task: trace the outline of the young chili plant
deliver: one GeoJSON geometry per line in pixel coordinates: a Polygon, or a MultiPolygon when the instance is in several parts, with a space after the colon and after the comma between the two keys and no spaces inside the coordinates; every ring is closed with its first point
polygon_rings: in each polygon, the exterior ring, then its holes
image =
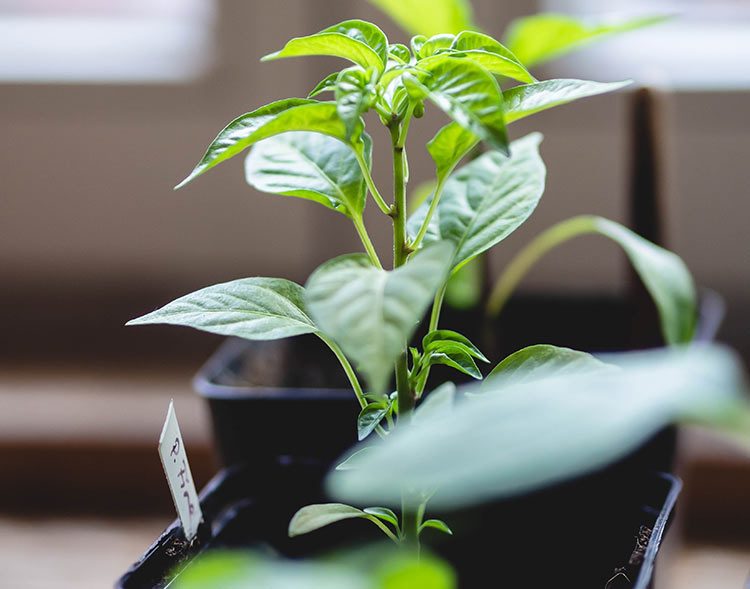
{"type": "MultiPolygon", "coordinates": [[[[459,332],[440,326],[440,314],[448,279],[468,263],[506,238],[532,214],[544,191],[546,170],[538,149],[543,138],[536,132],[511,142],[507,128],[516,121],[575,100],[616,90],[629,82],[606,83],[573,79],[537,80],[513,52],[494,38],[475,31],[412,37],[409,44],[390,43],[378,26],[361,20],[347,20],[309,36],[293,39],[263,61],[301,56],[324,55],[340,57],[351,65],[326,77],[304,98],[284,98],[237,117],[221,130],[197,165],[178,188],[249,148],[244,171],[249,184],[261,192],[312,200],[350,219],[364,251],[334,258],[315,270],[304,287],[283,278],[252,277],[211,286],[178,299],[130,324],[169,323],[252,340],[268,340],[315,333],[339,359],[361,408],[357,423],[360,440],[372,434],[384,437],[453,398],[453,385],[447,383],[426,397],[431,368],[440,363],[478,380],[483,377],[478,365],[489,362],[479,349],[459,332]],[[421,118],[426,108],[439,108],[450,119],[425,146],[435,165],[434,190],[413,214],[407,216],[408,190],[407,143],[411,126],[421,118]],[[394,181],[389,189],[376,186],[372,176],[373,144],[365,123],[385,125],[389,138],[394,181]],[[387,260],[373,247],[363,215],[369,199],[392,223],[392,258],[387,260]],[[408,344],[429,309],[427,335],[415,347],[408,344]],[[485,151],[460,168],[458,164],[481,142],[485,151]]],[[[665,337],[670,344],[690,341],[695,322],[695,294],[691,277],[679,258],[611,221],[587,216],[550,230],[523,252],[501,282],[492,304],[497,309],[528,266],[551,246],[578,233],[593,232],[608,236],[624,248],[657,303],[665,337]]],[[[395,542],[417,549],[423,530],[451,531],[443,521],[425,518],[429,493],[405,491],[400,515],[385,507],[358,508],[337,503],[304,507],[290,523],[290,535],[302,534],[347,518],[367,518],[395,542]]],[[[571,351],[547,346],[522,351],[524,362],[569,361],[571,351]]],[[[355,468],[358,457],[353,456],[338,468],[355,468]]],[[[524,48],[522,31],[513,42],[524,48]]]]}

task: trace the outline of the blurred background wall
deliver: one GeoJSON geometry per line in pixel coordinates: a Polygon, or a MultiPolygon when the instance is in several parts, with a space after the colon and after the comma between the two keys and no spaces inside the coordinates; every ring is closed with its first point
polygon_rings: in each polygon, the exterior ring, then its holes
{"type": "MultiPolygon", "coordinates": [[[[290,37],[314,32],[335,21],[354,16],[379,21],[393,41],[406,36],[365,0],[279,0],[275,3],[210,0],[135,2],[5,2],[0,3],[0,31],[16,31],[3,42],[8,59],[0,74],[0,320],[5,327],[0,358],[40,352],[63,356],[79,349],[92,353],[119,347],[133,355],[178,336],[123,329],[124,320],[199,286],[249,275],[278,275],[301,281],[327,256],[360,248],[346,219],[312,203],[256,193],[244,183],[240,157],[176,193],[171,189],[192,167],[216,132],[235,116],[277,98],[303,95],[336,66],[327,58],[260,63],[257,58],[280,47],[290,37]],[[43,32],[53,50],[40,41],[43,32]]],[[[662,174],[667,215],[666,240],[687,261],[700,283],[726,295],[730,311],[724,336],[747,353],[750,341],[746,318],[750,309],[750,249],[747,238],[750,137],[748,86],[700,85],[700,64],[696,64],[698,83],[672,84],[660,122],[664,154],[662,174]]],[[[564,217],[586,212],[626,221],[629,93],[623,92],[590,99],[539,115],[511,130],[516,137],[533,128],[544,131],[543,155],[549,169],[548,190],[534,217],[491,256],[494,272],[532,235],[564,217]]],[[[543,262],[522,285],[525,290],[612,291],[623,287],[626,274],[618,252],[606,242],[588,238],[572,243],[543,262]]],[[[551,66],[544,74],[612,80],[623,76],[671,86],[636,50],[649,32],[605,43],[551,66]]],[[[478,23],[498,36],[511,18],[543,9],[600,12],[606,7],[581,0],[474,1],[478,23]]],[[[412,177],[426,180],[432,168],[422,149],[411,148],[412,177]]],[[[376,167],[383,190],[387,192],[388,153],[377,152],[376,167]]],[[[379,248],[389,248],[385,222],[373,229],[379,248]]],[[[412,146],[429,137],[429,124],[416,126],[412,146]]],[[[733,6],[747,17],[747,2],[724,2],[733,6]]],[[[706,2],[675,3],[691,9],[706,2]]]]}

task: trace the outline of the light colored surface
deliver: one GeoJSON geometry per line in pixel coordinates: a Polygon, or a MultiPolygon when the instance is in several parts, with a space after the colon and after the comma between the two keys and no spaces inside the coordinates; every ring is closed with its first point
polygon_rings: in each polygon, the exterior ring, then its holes
{"type": "Polygon", "coordinates": [[[0,521],[0,587],[11,589],[101,589],[112,586],[114,582],[170,522],[158,519],[111,520],[103,519],[54,519],[32,520],[2,517],[0,521]]]}
{"type": "Polygon", "coordinates": [[[736,547],[695,545],[683,547],[659,565],[663,568],[659,573],[656,589],[743,589],[750,576],[750,547],[736,547]]]}
{"type": "Polygon", "coordinates": [[[0,440],[7,443],[40,442],[91,442],[124,443],[152,439],[155,451],[170,399],[175,399],[175,407],[188,448],[192,440],[207,445],[211,439],[207,413],[203,400],[192,392],[190,381],[193,372],[153,373],[140,373],[128,370],[99,372],[80,368],[68,371],[62,370],[47,373],[43,370],[3,370],[0,374],[0,440]]]}

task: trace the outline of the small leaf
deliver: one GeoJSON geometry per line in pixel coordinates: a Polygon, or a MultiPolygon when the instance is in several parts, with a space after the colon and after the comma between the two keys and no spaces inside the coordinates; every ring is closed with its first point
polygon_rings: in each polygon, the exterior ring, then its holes
{"type": "Polygon", "coordinates": [[[358,416],[357,421],[358,440],[361,441],[368,437],[377,427],[385,417],[389,409],[388,405],[377,403],[372,403],[363,408],[358,416]]]}
{"type": "Polygon", "coordinates": [[[451,122],[440,129],[436,134],[427,144],[427,149],[436,165],[436,173],[438,180],[446,178],[463,157],[475,147],[479,140],[477,135],[455,122],[451,122]]]}
{"type": "Polygon", "coordinates": [[[360,20],[348,20],[327,28],[313,35],[291,39],[283,49],[263,57],[261,61],[266,61],[289,57],[321,55],[340,57],[351,61],[364,68],[374,67],[381,73],[384,69],[386,64],[388,43],[385,35],[376,25],[360,20]]]}
{"type": "Polygon", "coordinates": [[[338,77],[340,72],[337,71],[332,73],[327,76],[317,84],[313,90],[309,93],[308,98],[312,98],[320,94],[328,91],[333,92],[335,89],[336,81],[338,77]]]}
{"type": "Polygon", "coordinates": [[[238,154],[260,141],[279,134],[292,131],[304,131],[321,133],[340,140],[354,149],[364,149],[364,145],[358,141],[364,127],[360,120],[353,134],[348,134],[345,125],[338,116],[335,103],[298,99],[289,99],[270,104],[236,119],[221,131],[217,137],[209,146],[203,157],[188,177],[174,188],[180,188],[208,170],[238,154]]]}
{"type": "Polygon", "coordinates": [[[433,350],[426,356],[430,365],[442,364],[453,368],[475,379],[482,379],[482,375],[477,366],[472,356],[467,352],[467,348],[462,344],[444,341],[436,343],[433,350]]]}
{"type": "Polygon", "coordinates": [[[415,421],[420,422],[426,419],[432,419],[436,417],[443,416],[452,410],[455,402],[456,388],[453,382],[445,382],[425,396],[415,411],[414,416],[415,421]]]}
{"type": "Polygon", "coordinates": [[[505,119],[507,124],[548,109],[580,99],[614,91],[629,85],[631,81],[605,83],[572,79],[554,79],[515,87],[505,91],[504,98],[505,119]]]}
{"type": "Polygon", "coordinates": [[[354,452],[343,461],[336,466],[335,469],[343,471],[348,470],[352,470],[358,468],[358,464],[361,459],[364,458],[365,454],[372,449],[368,447],[364,447],[354,452]]]}
{"type": "Polygon", "coordinates": [[[347,505],[339,503],[328,503],[326,504],[316,504],[305,506],[296,512],[289,524],[288,531],[289,537],[293,537],[306,534],[331,524],[348,519],[357,518],[367,518],[368,515],[360,509],[347,505]]]}
{"type": "Polygon", "coordinates": [[[462,31],[455,39],[450,49],[461,52],[469,59],[477,63],[495,75],[507,77],[525,83],[532,83],[537,81],[516,56],[508,49],[492,37],[481,33],[469,31],[462,31]]]}
{"type": "Polygon", "coordinates": [[[526,382],[539,378],[586,371],[607,369],[611,368],[590,354],[568,348],[542,344],[522,348],[510,355],[503,360],[490,372],[483,386],[487,388],[490,379],[501,376],[514,382],[526,382]]]}
{"type": "Polygon", "coordinates": [[[399,527],[399,523],[397,515],[391,510],[387,508],[383,507],[370,507],[363,510],[363,511],[368,514],[372,515],[380,519],[393,525],[398,531],[399,527]]]}
{"type": "MultiPolygon", "coordinates": [[[[485,153],[456,171],[446,182],[442,197],[432,218],[423,243],[430,243],[437,240],[449,240],[457,245],[453,265],[454,271],[507,237],[529,217],[536,207],[544,191],[546,170],[538,150],[542,135],[535,133],[513,142],[509,158],[496,151],[485,153]]],[[[427,213],[432,199],[430,198],[408,220],[408,232],[412,238],[416,235],[427,213]]]]}
{"type": "Polygon", "coordinates": [[[585,46],[591,42],[611,35],[636,29],[661,22],[666,19],[662,16],[639,18],[630,20],[590,22],[559,14],[544,13],[517,19],[510,24],[505,36],[506,44],[527,67],[540,64],[585,46]]]}
{"type": "Polygon", "coordinates": [[[317,332],[317,327],[307,314],[304,305],[304,289],[295,283],[284,279],[255,277],[237,280],[208,287],[182,297],[153,312],[128,322],[127,325],[166,324],[186,326],[213,333],[253,340],[270,340],[317,332]]]}
{"type": "Polygon", "coordinates": [[[455,38],[455,35],[448,33],[441,33],[432,36],[425,41],[422,45],[419,52],[419,58],[422,59],[433,56],[442,50],[446,50],[451,47],[455,38]]]}
{"type": "MultiPolygon", "coordinates": [[[[269,193],[302,198],[312,200],[350,217],[360,216],[365,207],[366,185],[354,152],[340,141],[322,134],[305,132],[288,132],[263,140],[253,147],[245,161],[245,176],[248,183],[258,190],[269,193]]],[[[365,145],[365,159],[369,162],[371,141],[363,134],[365,145]]]]}
{"type": "Polygon", "coordinates": [[[388,56],[393,59],[403,64],[409,64],[411,60],[411,53],[408,47],[400,43],[390,44],[388,50],[388,56]]]}
{"type": "Polygon", "coordinates": [[[321,328],[339,344],[346,355],[351,358],[366,378],[373,392],[384,392],[393,370],[393,364],[406,345],[441,283],[445,278],[452,251],[451,244],[440,243],[414,256],[408,263],[392,271],[381,270],[372,266],[364,254],[355,254],[338,257],[320,266],[308,280],[306,296],[307,305],[321,328]]]}
{"type": "Polygon", "coordinates": [[[449,527],[444,521],[437,519],[429,519],[422,523],[420,527],[420,532],[427,528],[435,529],[449,535],[453,535],[452,531],[449,527]]]}
{"type": "Polygon", "coordinates": [[[361,68],[355,67],[346,69],[341,71],[336,81],[335,94],[338,115],[345,124],[348,136],[353,133],[360,121],[360,116],[370,108],[376,96],[376,90],[370,74],[361,68]]]}
{"type": "Polygon", "coordinates": [[[422,342],[424,351],[435,349],[433,346],[437,343],[442,342],[455,342],[463,345],[469,354],[478,359],[484,362],[490,362],[484,355],[468,338],[457,332],[445,329],[438,329],[430,332],[423,338],[422,342]]]}
{"type": "Polygon", "coordinates": [[[414,99],[426,96],[456,122],[494,147],[504,152],[508,151],[508,140],[503,111],[504,105],[502,93],[495,78],[482,67],[472,62],[451,57],[447,55],[438,55],[419,61],[420,72],[416,75],[405,74],[403,78],[405,86],[414,99]]]}

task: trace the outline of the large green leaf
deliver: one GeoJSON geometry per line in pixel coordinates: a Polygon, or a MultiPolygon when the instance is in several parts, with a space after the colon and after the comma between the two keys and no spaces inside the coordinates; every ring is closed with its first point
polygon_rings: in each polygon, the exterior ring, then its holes
{"type": "Polygon", "coordinates": [[[613,34],[632,30],[663,21],[665,17],[649,17],[630,20],[591,22],[560,14],[547,13],[520,18],[511,23],[505,35],[505,43],[520,60],[528,67],[542,63],[563,55],[586,45],[591,42],[613,34]]]}
{"type": "Polygon", "coordinates": [[[568,348],[544,344],[529,346],[515,352],[504,359],[489,373],[484,387],[491,386],[490,380],[496,377],[513,378],[513,382],[529,381],[541,377],[556,376],[568,373],[578,373],[582,371],[607,369],[608,366],[590,354],[568,348]]]}
{"type": "MultiPolygon", "coordinates": [[[[248,183],[258,190],[269,193],[304,198],[318,202],[349,217],[360,216],[365,206],[366,186],[354,152],[340,141],[319,133],[301,132],[288,132],[261,141],[252,148],[245,162],[245,173],[248,183]]],[[[366,161],[370,159],[370,140],[364,135],[366,161]]]]}
{"type": "Polygon", "coordinates": [[[340,57],[348,60],[364,68],[375,67],[380,73],[384,70],[387,60],[388,41],[384,33],[374,24],[357,19],[345,21],[327,28],[313,35],[291,39],[283,48],[262,58],[265,61],[289,57],[321,55],[340,57]]]}
{"type": "Polygon", "coordinates": [[[429,505],[440,508],[461,507],[539,488],[599,468],[624,455],[669,423],[680,421],[724,424],[746,392],[739,360],[723,347],[695,346],[678,350],[647,352],[604,357],[605,361],[618,365],[620,370],[592,371],[554,375],[525,382],[498,377],[489,382],[488,393],[458,405],[451,414],[401,428],[372,446],[357,470],[329,473],[328,491],[335,497],[351,501],[395,505],[400,503],[402,488],[437,490],[429,505]]]}
{"type": "Polygon", "coordinates": [[[508,150],[508,140],[503,113],[503,95],[495,78],[484,68],[470,61],[441,54],[420,61],[418,65],[420,71],[413,75],[405,74],[403,78],[404,84],[414,97],[427,97],[461,126],[474,133],[494,147],[503,151],[508,150]]]}
{"type": "Polygon", "coordinates": [[[258,142],[272,136],[291,131],[304,131],[321,133],[340,140],[356,149],[360,149],[364,147],[359,140],[364,127],[361,120],[352,133],[348,132],[346,126],[337,114],[336,103],[294,98],[275,102],[250,113],[240,116],[224,128],[210,145],[202,158],[191,173],[174,188],[180,188],[208,170],[238,154],[258,142]]]}
{"type": "Polygon", "coordinates": [[[247,140],[255,131],[286,110],[300,106],[315,103],[311,100],[295,98],[291,98],[274,102],[242,115],[233,120],[220,132],[207,149],[205,154],[190,175],[177,185],[174,189],[178,189],[192,181],[196,177],[222,162],[240,153],[250,145],[247,140]]]}
{"type": "Polygon", "coordinates": [[[514,79],[524,83],[532,83],[536,80],[516,56],[498,41],[486,34],[470,31],[464,31],[456,36],[451,46],[453,50],[464,53],[466,57],[482,66],[493,74],[514,79]]]}
{"type": "Polygon", "coordinates": [[[472,21],[472,9],[468,0],[369,0],[387,14],[405,30],[412,35],[419,34],[429,36],[444,33],[457,34],[461,31],[474,28],[472,21]]]}
{"type": "Polygon", "coordinates": [[[545,231],[523,249],[501,275],[490,297],[487,309],[495,315],[531,266],[550,250],[571,238],[586,234],[598,234],[609,238],[622,247],[655,302],[659,313],[662,332],[666,342],[670,344],[678,344],[690,342],[694,334],[697,311],[697,298],[691,274],[679,256],[646,240],[620,224],[597,216],[579,216],[562,222],[545,231]]]}
{"type": "Polygon", "coordinates": [[[609,92],[614,91],[630,84],[630,81],[606,83],[572,79],[554,79],[515,87],[506,91],[504,95],[505,120],[508,124],[536,113],[580,99],[609,92]]]}
{"type": "Polygon", "coordinates": [[[325,333],[333,338],[364,375],[373,391],[381,393],[385,391],[395,360],[405,347],[437,290],[446,276],[452,253],[452,246],[448,243],[438,243],[415,256],[407,264],[392,271],[381,270],[372,266],[364,254],[354,254],[338,257],[324,264],[315,271],[307,283],[306,301],[312,315],[325,333]]]}
{"type": "Polygon", "coordinates": [[[317,328],[304,309],[304,289],[294,282],[277,278],[253,277],[211,286],[184,296],[151,313],[130,321],[127,325],[166,324],[186,326],[209,332],[227,336],[234,336],[252,340],[270,340],[317,332],[317,328]]]}
{"type": "MultiPolygon", "coordinates": [[[[457,244],[453,267],[457,269],[476,256],[492,247],[510,234],[530,216],[540,199],[544,189],[546,170],[538,151],[542,136],[535,133],[513,142],[509,158],[498,152],[488,152],[456,171],[447,181],[441,198],[424,239],[424,243],[440,240],[449,240],[457,244]]],[[[415,236],[426,216],[431,199],[421,206],[408,220],[408,229],[411,236],[415,236]]]]}

